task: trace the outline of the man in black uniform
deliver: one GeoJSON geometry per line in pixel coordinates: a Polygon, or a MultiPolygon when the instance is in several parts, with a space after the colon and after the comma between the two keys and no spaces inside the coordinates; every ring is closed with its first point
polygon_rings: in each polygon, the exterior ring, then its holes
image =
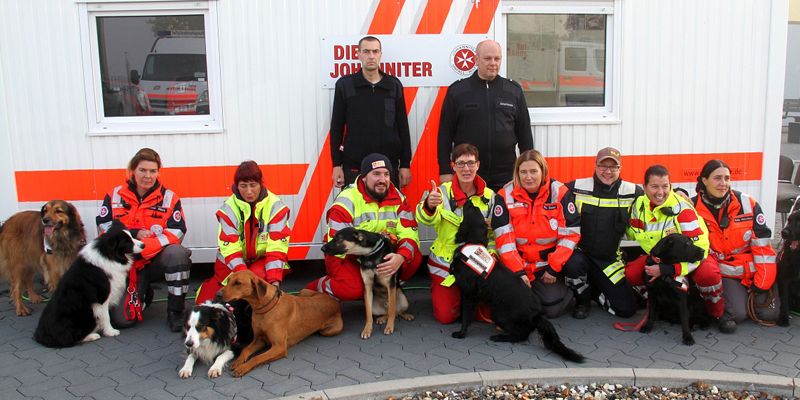
{"type": "Polygon", "coordinates": [[[397,78],[387,75],[380,70],[381,44],[377,38],[368,35],[359,41],[359,59],[361,63],[361,70],[343,77],[336,82],[330,129],[330,143],[333,166],[333,184],[340,188],[354,182],[359,172],[362,160],[367,154],[378,153],[388,156],[393,166],[392,182],[400,188],[407,186],[411,178],[410,166],[411,158],[410,136],[402,85],[397,78]]]}
{"type": "Polygon", "coordinates": [[[500,45],[492,40],[486,40],[479,43],[476,49],[476,58],[477,70],[472,76],[455,82],[449,87],[442,106],[438,137],[438,158],[440,182],[451,181],[453,172],[450,166],[451,153],[453,146],[468,142],[478,147],[481,157],[481,165],[478,173],[492,190],[497,191],[512,178],[516,155],[515,146],[519,147],[519,153],[533,148],[533,140],[527,105],[521,88],[519,84],[498,75],[502,57],[500,45]]]}
{"type": "Polygon", "coordinates": [[[611,314],[626,318],[632,316],[637,308],[637,302],[632,289],[625,279],[625,266],[620,249],[620,243],[628,223],[630,206],[638,196],[643,195],[642,188],[634,184],[620,179],[621,159],[619,151],[610,147],[598,151],[594,176],[569,182],[566,186],[575,194],[575,202],[581,216],[581,237],[578,247],[573,256],[573,261],[564,266],[565,282],[577,292],[577,302],[572,315],[577,319],[585,319],[588,315],[593,292],[597,297],[598,302],[611,314]]]}

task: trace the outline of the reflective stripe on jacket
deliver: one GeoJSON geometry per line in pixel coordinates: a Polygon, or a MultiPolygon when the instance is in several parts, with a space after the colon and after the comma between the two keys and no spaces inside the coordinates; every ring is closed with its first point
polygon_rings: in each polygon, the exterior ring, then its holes
{"type": "Polygon", "coordinates": [[[723,229],[713,211],[697,196],[692,198],[698,213],[705,221],[709,229],[710,251],[712,256],[718,260],[721,273],[723,277],[740,279],[742,284],[749,287],[752,282],[761,289],[767,290],[772,287],[776,276],[776,254],[770,243],[771,237],[771,230],[766,224],[766,219],[760,205],[748,195],[732,189],[727,204],[720,210],[719,219],[727,218],[728,226],[723,229]]]}
{"type": "Polygon", "coordinates": [[[282,280],[283,269],[287,266],[287,254],[291,231],[289,224],[290,209],[281,201],[280,197],[263,188],[261,195],[253,207],[247,202],[241,199],[235,194],[228,197],[216,214],[219,225],[218,243],[221,260],[232,270],[246,266],[246,262],[250,262],[266,256],[266,278],[269,283],[282,280]]]}
{"type": "MultiPolygon", "coordinates": [[[[453,185],[453,182],[446,182],[439,186],[443,203],[436,207],[431,215],[426,209],[425,205],[429,192],[425,192],[416,209],[416,219],[418,223],[434,227],[437,235],[430,249],[431,253],[437,258],[438,262],[448,265],[452,260],[453,253],[457,247],[455,237],[463,218],[463,207],[468,200],[475,206],[480,209],[485,218],[490,218],[489,210],[493,210],[494,200],[494,192],[486,186],[484,181],[480,177],[476,177],[475,182],[477,189],[476,195],[472,196],[468,199],[458,185],[453,185]]],[[[489,248],[494,249],[494,233],[490,231],[490,238],[489,248]]]]}
{"type": "MultiPolygon", "coordinates": [[[[700,218],[690,202],[671,191],[662,205],[653,208],[648,197],[643,195],[637,198],[631,209],[631,215],[628,230],[628,235],[636,240],[645,252],[649,254],[653,247],[664,237],[673,233],[679,233],[691,238],[696,246],[704,249],[704,259],[708,254],[709,245],[708,236],[708,230],[702,218],[700,218]]],[[[684,276],[689,274],[697,268],[701,261],[690,263],[686,262],[675,264],[675,270],[676,276],[684,276]]]]}

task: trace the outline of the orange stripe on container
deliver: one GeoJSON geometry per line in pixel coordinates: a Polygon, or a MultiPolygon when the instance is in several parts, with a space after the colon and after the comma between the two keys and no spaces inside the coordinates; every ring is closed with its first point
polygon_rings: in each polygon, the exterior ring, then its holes
{"type": "Polygon", "coordinates": [[[499,2],[499,0],[484,0],[479,2],[473,2],[471,6],[472,8],[465,26],[464,31],[465,34],[483,34],[487,33],[495,16],[495,12],[499,2]]]}
{"type": "Polygon", "coordinates": [[[368,34],[391,34],[395,27],[405,1],[403,0],[381,0],[376,8],[375,13],[368,30],[368,34]]]}
{"type": "Polygon", "coordinates": [[[427,2],[418,26],[416,30],[416,34],[440,34],[452,4],[452,0],[428,0],[427,2]]]}
{"type": "Polygon", "coordinates": [[[430,188],[430,180],[438,181],[439,176],[438,172],[437,143],[441,109],[445,95],[447,91],[447,87],[440,87],[437,92],[437,96],[426,122],[422,133],[413,159],[411,164],[412,174],[412,181],[410,186],[404,191],[410,204],[414,204],[420,200],[423,193],[430,188]]]}
{"type": "MultiPolygon", "coordinates": [[[[18,201],[25,202],[46,201],[56,198],[73,201],[102,199],[107,192],[127,179],[127,172],[123,169],[98,169],[94,170],[15,171],[18,201]]],[[[159,178],[162,183],[182,198],[207,197],[223,197],[231,194],[231,186],[236,166],[203,166],[201,167],[166,167],[161,169],[159,178]]],[[[276,194],[297,194],[309,164],[273,164],[271,165],[259,165],[264,175],[265,185],[276,194]]]]}
{"type": "MultiPolygon", "coordinates": [[[[622,160],[623,166],[621,172],[622,179],[639,184],[643,183],[645,170],[651,165],[660,164],[666,167],[670,172],[670,179],[672,183],[694,183],[703,165],[710,159],[721,159],[731,166],[731,179],[739,181],[757,181],[762,179],[763,152],[746,152],[744,153],[672,154],[632,155],[623,155],[622,160]]],[[[587,157],[546,157],[551,176],[560,181],[565,182],[593,175],[595,165],[595,156],[587,157]]]]}

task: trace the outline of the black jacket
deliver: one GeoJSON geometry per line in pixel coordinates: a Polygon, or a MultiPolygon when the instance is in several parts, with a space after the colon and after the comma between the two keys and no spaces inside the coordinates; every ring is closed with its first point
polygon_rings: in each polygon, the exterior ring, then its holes
{"type": "Polygon", "coordinates": [[[402,85],[397,78],[381,73],[383,79],[374,85],[365,79],[361,71],[339,78],[336,83],[330,130],[330,143],[333,166],[347,165],[359,168],[362,158],[371,153],[380,153],[385,155],[394,163],[399,162],[400,167],[409,169],[411,158],[410,136],[402,85]]]}
{"type": "Polygon", "coordinates": [[[617,252],[628,223],[630,206],[638,196],[643,195],[642,187],[619,179],[610,186],[603,183],[595,176],[588,178],[580,179],[567,183],[567,187],[575,194],[575,202],[579,209],[581,217],[581,238],[579,244],[580,249],[586,254],[594,259],[612,262],[617,259],[617,252]],[[600,203],[605,199],[613,200],[604,207],[600,203]]]}
{"type": "Polygon", "coordinates": [[[438,160],[440,174],[451,174],[452,170],[449,165],[452,148],[456,145],[464,143],[474,144],[479,149],[481,165],[479,173],[491,188],[496,190],[511,180],[516,156],[515,146],[519,147],[520,152],[534,148],[527,105],[521,88],[518,83],[499,76],[491,81],[481,80],[476,71],[472,76],[455,82],[449,87],[442,106],[438,137],[438,160]]]}

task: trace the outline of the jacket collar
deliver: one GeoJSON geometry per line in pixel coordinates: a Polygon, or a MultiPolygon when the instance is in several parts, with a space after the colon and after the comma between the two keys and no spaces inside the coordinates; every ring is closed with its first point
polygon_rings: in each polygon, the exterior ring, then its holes
{"type": "Polygon", "coordinates": [[[134,180],[130,179],[127,182],[128,189],[137,197],[140,202],[149,197],[153,193],[160,188],[161,185],[159,180],[156,181],[152,188],[145,192],[143,196],[139,197],[138,194],[137,187],[134,180]]]}
{"type": "Polygon", "coordinates": [[[610,185],[603,183],[599,178],[596,173],[593,175],[595,191],[599,191],[604,193],[608,193],[617,190],[621,184],[622,180],[623,179],[619,178],[614,182],[610,185]]]}
{"type": "Polygon", "coordinates": [[[382,206],[386,206],[397,205],[401,204],[403,200],[401,195],[394,185],[390,181],[387,195],[381,202],[371,197],[367,191],[365,184],[359,175],[356,179],[357,189],[367,204],[368,203],[375,203],[382,207],[382,206]]]}
{"type": "Polygon", "coordinates": [[[470,79],[476,83],[483,86],[487,85],[492,86],[500,82],[501,78],[499,74],[493,80],[489,81],[482,78],[478,75],[477,68],[470,77],[469,79],[470,79]]]}
{"type": "Polygon", "coordinates": [[[550,195],[550,188],[552,181],[547,174],[543,178],[535,199],[532,199],[526,190],[520,185],[514,184],[514,188],[512,192],[512,195],[516,200],[530,203],[541,204],[548,203],[550,195]]]}
{"type": "MultiPolygon", "coordinates": [[[[451,186],[451,190],[453,194],[453,199],[456,203],[456,206],[459,207],[463,205],[467,201],[468,197],[463,191],[460,186],[458,179],[456,175],[454,175],[454,180],[451,186]]],[[[476,186],[476,196],[482,197],[484,194],[486,186],[485,181],[481,177],[476,175],[474,182],[476,186]]]]}
{"type": "Polygon", "coordinates": [[[381,77],[381,80],[374,84],[368,81],[364,76],[362,71],[360,70],[354,74],[355,83],[354,81],[355,87],[364,86],[374,86],[389,89],[389,83],[387,78],[386,80],[386,75],[383,71],[379,69],[378,72],[381,77]]]}

